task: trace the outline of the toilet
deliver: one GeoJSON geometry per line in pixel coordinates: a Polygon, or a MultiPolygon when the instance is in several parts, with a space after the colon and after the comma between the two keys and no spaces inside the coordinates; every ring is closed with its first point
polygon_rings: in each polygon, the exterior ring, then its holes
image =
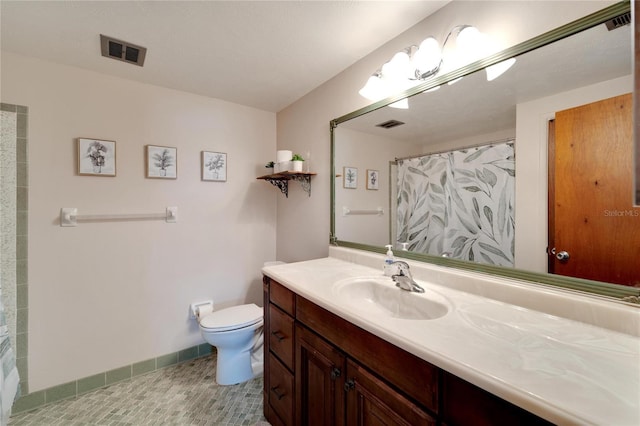
{"type": "Polygon", "coordinates": [[[231,307],[198,316],[198,320],[201,333],[206,342],[217,348],[216,382],[221,385],[232,385],[244,382],[261,375],[263,371],[263,309],[254,304],[247,304],[231,307]]]}

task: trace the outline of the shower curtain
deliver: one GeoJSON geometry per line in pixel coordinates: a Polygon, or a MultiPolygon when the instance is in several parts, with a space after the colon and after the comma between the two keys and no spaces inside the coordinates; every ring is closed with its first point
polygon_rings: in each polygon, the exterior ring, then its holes
{"type": "Polygon", "coordinates": [[[514,266],[515,153],[513,141],[504,143],[422,156],[398,161],[397,196],[397,242],[408,242],[408,249],[417,252],[503,266],[514,266]]]}
{"type": "Polygon", "coordinates": [[[19,378],[14,353],[10,343],[8,326],[6,324],[3,303],[0,300],[0,361],[1,365],[0,374],[0,424],[4,426],[8,423],[9,417],[11,414],[11,409],[14,401],[19,394],[19,378]]]}

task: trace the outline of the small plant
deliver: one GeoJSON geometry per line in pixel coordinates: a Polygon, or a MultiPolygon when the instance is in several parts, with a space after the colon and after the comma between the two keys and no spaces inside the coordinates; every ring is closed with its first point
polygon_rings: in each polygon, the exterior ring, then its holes
{"type": "Polygon", "coordinates": [[[267,168],[274,168],[275,164],[273,161],[268,162],[265,166],[267,168]]]}
{"type": "Polygon", "coordinates": [[[297,154],[294,154],[291,161],[304,161],[304,159],[301,155],[297,154]]]}

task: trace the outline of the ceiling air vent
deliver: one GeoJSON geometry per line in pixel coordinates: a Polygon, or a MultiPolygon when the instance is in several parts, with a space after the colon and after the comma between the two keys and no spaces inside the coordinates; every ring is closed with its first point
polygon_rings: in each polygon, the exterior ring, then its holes
{"type": "Polygon", "coordinates": [[[110,37],[101,34],[100,36],[102,56],[106,57],[141,66],[143,66],[147,49],[143,47],[135,45],[131,43],[123,41],[110,37]]]}
{"type": "Polygon", "coordinates": [[[631,24],[631,14],[632,13],[628,12],[626,13],[613,18],[605,23],[607,27],[608,30],[611,31],[620,27],[631,24]]]}
{"type": "Polygon", "coordinates": [[[404,124],[406,123],[397,120],[393,120],[393,119],[378,124],[375,126],[380,127],[387,129],[388,129],[399,126],[404,124]]]}

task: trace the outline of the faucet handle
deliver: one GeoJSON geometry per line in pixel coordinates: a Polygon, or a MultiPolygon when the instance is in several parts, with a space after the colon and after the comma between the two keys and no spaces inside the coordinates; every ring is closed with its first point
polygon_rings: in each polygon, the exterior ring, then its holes
{"type": "Polygon", "coordinates": [[[391,265],[396,265],[398,270],[398,274],[396,275],[405,276],[410,276],[410,268],[407,262],[403,261],[394,261],[391,265]]]}

